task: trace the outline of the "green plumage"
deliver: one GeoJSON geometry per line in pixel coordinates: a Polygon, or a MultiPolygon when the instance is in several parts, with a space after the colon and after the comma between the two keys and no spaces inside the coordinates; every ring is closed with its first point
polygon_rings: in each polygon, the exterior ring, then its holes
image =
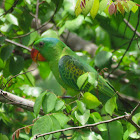
{"type": "MultiPolygon", "coordinates": [[[[48,62],[51,69],[56,79],[59,83],[61,85],[67,90],[72,90],[76,93],[77,92],[78,93],[81,89],[78,88],[77,83],[77,79],[83,74],[87,72],[93,72],[98,82],[98,86],[91,90],[91,93],[98,97],[101,102],[105,103],[110,97],[117,96],[115,91],[111,85],[101,76],[98,73],[95,69],[88,64],[81,58],[74,53],[71,49],[67,47],[64,43],[57,39],[53,38],[43,38],[35,42],[34,46],[48,62]]],[[[89,82],[82,91],[88,91],[89,87],[91,86],[89,82]]]]}

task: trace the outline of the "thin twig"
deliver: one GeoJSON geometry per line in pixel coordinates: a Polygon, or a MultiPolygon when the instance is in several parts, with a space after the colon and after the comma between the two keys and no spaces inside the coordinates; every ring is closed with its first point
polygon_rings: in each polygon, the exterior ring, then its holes
{"type": "Polygon", "coordinates": [[[31,49],[21,44],[8,39],[5,39],[5,41],[15,45],[23,48],[29,51],[31,51],[31,49]]]}
{"type": "MultiPolygon", "coordinates": [[[[126,20],[128,19],[123,18],[125,19],[123,19],[126,24],[133,32],[135,32],[136,35],[139,37],[140,37],[140,32],[136,31],[136,33],[135,30],[135,28],[126,20]]],[[[139,21],[139,18],[138,19],[139,21]]]]}
{"type": "Polygon", "coordinates": [[[34,32],[39,30],[48,24],[53,18],[56,12],[56,9],[58,8],[56,8],[52,16],[49,20],[50,21],[48,21],[40,26],[40,27],[33,31],[26,33],[26,34],[15,37],[12,38],[19,38],[24,37],[34,32]]]}
{"type": "Polygon", "coordinates": [[[17,134],[20,130],[25,129],[28,127],[35,125],[33,124],[29,125],[18,129],[13,133],[12,137],[14,137],[15,134],[16,136],[16,132],[17,134]]]}
{"type": "Polygon", "coordinates": [[[138,14],[138,19],[136,27],[134,31],[134,33],[128,45],[128,46],[123,55],[117,66],[110,72],[108,76],[116,70],[120,65],[123,60],[124,57],[129,49],[134,38],[136,34],[137,29],[139,24],[140,16],[140,8],[138,14]]]}
{"type": "MultiPolygon", "coordinates": [[[[9,103],[10,101],[10,104],[20,107],[29,111],[34,112],[33,110],[34,104],[34,102],[23,98],[16,95],[10,93],[6,91],[4,91],[0,89],[0,102],[5,103],[9,103]]],[[[41,108],[39,114],[41,115],[45,115],[45,114],[41,108]]]]}
{"type": "Polygon", "coordinates": [[[126,24],[124,31],[124,33],[123,38],[125,36],[126,30],[128,26],[128,25],[131,15],[132,12],[130,11],[128,18],[127,24],[125,21],[126,19],[125,18],[123,19],[126,24]]]}
{"type": "Polygon", "coordinates": [[[36,68],[35,69],[26,71],[26,72],[21,73],[13,76],[7,81],[5,85],[2,89],[3,91],[4,89],[9,82],[14,78],[20,75],[22,75],[35,70],[36,68]]]}
{"type": "Polygon", "coordinates": [[[140,101],[135,108],[131,111],[131,117],[139,107],[140,105],[140,101]]]}
{"type": "Polygon", "coordinates": [[[113,121],[125,118],[126,115],[122,115],[124,116],[119,116],[119,117],[104,121],[103,121],[96,123],[92,124],[88,124],[81,126],[71,127],[63,129],[50,132],[42,134],[41,134],[34,136],[34,139],[36,139],[43,136],[52,134],[60,132],[68,131],[69,130],[80,129],[88,127],[92,127],[96,126],[100,124],[108,123],[113,121]]]}
{"type": "Polygon", "coordinates": [[[11,8],[1,15],[0,16],[1,18],[4,14],[5,15],[8,13],[13,12],[13,11],[17,4],[19,0],[16,0],[13,4],[11,8]]]}
{"type": "Polygon", "coordinates": [[[128,114],[121,116],[108,120],[99,122],[92,124],[88,124],[81,126],[71,127],[63,129],[50,132],[42,134],[36,135],[34,136],[34,140],[39,138],[40,137],[41,137],[52,134],[60,132],[68,131],[69,130],[80,129],[90,127],[94,127],[101,124],[108,123],[118,120],[122,119],[126,119],[128,121],[132,124],[139,130],[140,130],[140,126],[136,124],[136,125],[133,124],[135,124],[132,120],[132,118],[131,120],[132,116],[136,110],[137,110],[140,105],[140,102],[132,111],[130,115],[128,114]]]}

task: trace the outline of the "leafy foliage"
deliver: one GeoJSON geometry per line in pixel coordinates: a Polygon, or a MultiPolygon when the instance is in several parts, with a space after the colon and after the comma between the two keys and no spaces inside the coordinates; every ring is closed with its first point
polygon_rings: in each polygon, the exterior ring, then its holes
{"type": "MultiPolygon", "coordinates": [[[[38,65],[33,64],[30,55],[30,49],[34,42],[40,38],[51,37],[61,39],[74,50],[79,51],[78,53],[93,67],[95,67],[99,73],[107,75],[111,73],[110,77],[108,79],[116,90],[127,96],[133,97],[135,101],[140,99],[140,64],[140,42],[139,40],[140,26],[135,27],[140,19],[139,8],[140,1],[136,0],[132,1],[128,0],[123,1],[119,0],[114,1],[102,0],[56,0],[39,1],[39,3],[35,0],[6,0],[4,1],[0,1],[0,89],[4,90],[18,96],[35,101],[35,104],[33,110],[35,112],[18,107],[19,103],[14,103],[10,100],[7,105],[2,99],[1,101],[2,93],[0,93],[0,139],[8,140],[9,139],[19,139],[24,140],[33,139],[34,135],[36,135],[73,127],[80,127],[84,125],[99,123],[103,121],[114,119],[114,116],[120,116],[118,109],[117,99],[115,96],[111,98],[103,105],[98,98],[98,93],[92,94],[90,93],[92,89],[90,87],[88,92],[76,94],[72,97],[64,94],[68,92],[59,85],[52,74],[48,63],[44,62],[37,63],[38,65]],[[135,30],[136,27],[137,33],[135,35],[130,48],[128,50],[128,46],[135,30]],[[89,47],[91,42],[98,47],[95,46],[96,52],[91,50],[92,46],[89,47]],[[119,64],[118,68],[113,74],[112,72],[118,63],[119,64]],[[35,67],[35,71],[24,73],[28,70],[33,70],[35,67]],[[129,23],[130,25],[124,24],[123,19],[129,23]],[[40,114],[40,109],[44,113],[40,114]],[[108,69],[105,73],[106,66],[108,69]],[[76,40],[80,37],[80,41],[76,40]],[[71,40],[73,37],[75,41],[71,40]]],[[[140,139],[138,131],[131,123],[122,119],[121,119],[107,123],[100,124],[90,129],[88,127],[80,129],[72,129],[65,131],[44,136],[47,139],[78,139],[83,140],[92,139],[105,140],[110,139],[117,140],[140,139]]],[[[90,72],[80,76],[77,81],[77,85],[82,91],[88,82],[94,87],[97,88],[98,82],[95,77],[94,73],[90,72]]],[[[138,125],[140,125],[140,114],[138,109],[132,116],[132,120],[138,125]]],[[[137,103],[133,102],[131,106],[135,107],[137,103]]],[[[43,139],[41,137],[37,139],[43,139]]]]}

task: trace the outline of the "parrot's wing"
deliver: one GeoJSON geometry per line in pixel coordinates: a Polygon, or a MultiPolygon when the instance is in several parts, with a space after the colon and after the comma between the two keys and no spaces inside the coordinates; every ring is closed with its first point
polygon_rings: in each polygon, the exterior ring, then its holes
{"type": "Polygon", "coordinates": [[[78,77],[85,73],[86,71],[84,65],[79,61],[75,58],[71,56],[67,55],[66,55],[62,57],[59,62],[59,72],[62,79],[68,86],[76,90],[80,90],[79,89],[77,85],[77,81],[78,77]]]}
{"type": "MultiPolygon", "coordinates": [[[[66,55],[62,57],[59,62],[59,72],[62,79],[65,83],[66,84],[70,87],[76,90],[80,90],[77,85],[77,79],[83,74],[87,72],[91,72],[90,71],[94,72],[95,74],[97,74],[97,71],[96,73],[95,72],[93,69],[93,71],[86,65],[85,65],[80,61],[74,57],[72,56],[66,55]]],[[[99,99],[107,97],[112,97],[116,94],[113,88],[112,87],[102,76],[98,75],[97,77],[98,85],[96,89],[95,88],[90,92],[96,92],[98,93],[99,91],[99,97],[100,97],[99,99]]],[[[88,90],[90,86],[90,85],[88,82],[86,86],[84,89],[84,91],[88,91],[88,90]]]]}

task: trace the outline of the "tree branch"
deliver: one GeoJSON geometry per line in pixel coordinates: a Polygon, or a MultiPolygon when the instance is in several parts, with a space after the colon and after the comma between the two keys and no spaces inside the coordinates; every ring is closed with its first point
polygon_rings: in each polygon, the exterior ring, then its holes
{"type": "Polygon", "coordinates": [[[23,48],[29,51],[31,51],[31,49],[21,44],[8,39],[5,39],[6,42],[10,43],[23,48]]]}
{"type": "Polygon", "coordinates": [[[8,13],[13,12],[13,11],[17,4],[19,0],[16,0],[13,4],[11,8],[4,13],[0,15],[1,18],[2,16],[7,14],[8,13]]]}
{"type": "Polygon", "coordinates": [[[36,135],[34,136],[33,140],[38,139],[40,137],[41,137],[52,134],[60,132],[68,131],[69,130],[80,129],[90,127],[94,127],[101,124],[108,123],[118,120],[122,119],[126,119],[128,121],[133,125],[140,131],[140,126],[136,124],[136,123],[132,121],[132,116],[136,110],[137,110],[140,105],[140,101],[137,106],[132,110],[131,114],[128,114],[121,116],[108,120],[99,122],[92,124],[88,124],[81,126],[71,127],[63,129],[50,132],[42,134],[36,135]]]}
{"type": "MultiPolygon", "coordinates": [[[[130,22],[126,20],[128,19],[123,18],[125,19],[123,19],[127,26],[134,32],[135,32],[135,28],[129,23],[130,22]]],[[[137,30],[136,33],[136,34],[140,39],[140,34],[137,30]]]]}
{"type": "Polygon", "coordinates": [[[56,12],[57,8],[56,8],[53,14],[49,20],[48,22],[47,20],[47,22],[43,24],[35,30],[34,30],[23,35],[17,36],[12,38],[19,38],[24,37],[34,32],[39,30],[48,24],[53,18],[56,12]]]}
{"type": "Polygon", "coordinates": [[[138,19],[137,24],[135,29],[134,27],[134,31],[132,32],[134,32],[132,37],[128,45],[128,46],[123,55],[121,58],[121,59],[118,64],[109,74],[109,75],[115,71],[120,65],[123,60],[124,57],[131,46],[131,44],[136,34],[139,23],[140,17],[140,8],[138,14],[138,19]]]}
{"type": "MultiPolygon", "coordinates": [[[[14,105],[20,107],[29,111],[33,112],[34,102],[23,98],[16,95],[14,95],[8,92],[4,91],[3,92],[0,88],[0,102],[14,105]]],[[[44,115],[44,113],[42,109],[40,109],[40,113],[38,114],[43,115],[44,115]]]]}

